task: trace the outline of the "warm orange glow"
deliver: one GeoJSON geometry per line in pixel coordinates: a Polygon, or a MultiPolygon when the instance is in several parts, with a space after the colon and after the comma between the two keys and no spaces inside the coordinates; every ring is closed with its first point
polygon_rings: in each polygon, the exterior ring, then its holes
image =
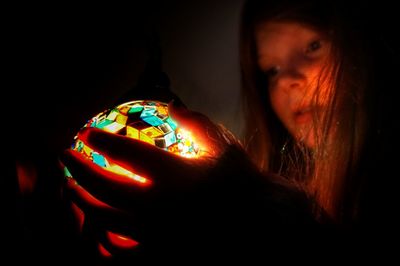
{"type": "Polygon", "coordinates": [[[106,168],[108,170],[117,174],[123,175],[128,177],[140,183],[144,184],[149,182],[149,180],[145,178],[135,174],[128,170],[116,164],[114,164],[110,163],[110,166],[106,168]]]}
{"type": "MultiPolygon", "coordinates": [[[[105,169],[109,171],[120,175],[125,176],[133,180],[145,185],[150,185],[150,180],[141,176],[137,175],[114,162],[105,157],[106,163],[107,163],[107,167],[102,168],[105,169]]],[[[86,144],[84,144],[84,149],[85,147],[87,151],[93,151],[93,149],[86,144]]],[[[85,153],[83,154],[87,157],[90,158],[90,156],[85,153]]],[[[91,152],[87,153],[91,155],[91,152]]]]}
{"type": "Polygon", "coordinates": [[[107,258],[112,257],[112,254],[106,249],[105,248],[100,242],[98,246],[99,251],[102,256],[107,258]]]}
{"type": "Polygon", "coordinates": [[[118,234],[108,231],[107,232],[107,238],[109,239],[110,243],[119,248],[124,249],[130,249],[136,247],[139,243],[129,237],[118,234]]]}
{"type": "Polygon", "coordinates": [[[187,158],[198,158],[200,155],[200,151],[196,141],[191,132],[182,128],[177,128],[176,130],[177,134],[177,138],[183,140],[183,141],[178,143],[178,148],[177,152],[173,151],[172,152],[187,158]],[[194,150],[193,152],[189,152],[189,148],[193,145],[194,150]]]}
{"type": "Polygon", "coordinates": [[[71,206],[71,208],[75,218],[76,218],[78,226],[79,233],[80,232],[82,232],[85,216],[83,211],[74,203],[72,201],[71,206]]]}

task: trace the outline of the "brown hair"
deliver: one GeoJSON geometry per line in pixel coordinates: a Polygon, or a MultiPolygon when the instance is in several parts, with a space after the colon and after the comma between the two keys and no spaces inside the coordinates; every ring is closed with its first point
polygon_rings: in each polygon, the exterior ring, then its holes
{"type": "MultiPolygon", "coordinates": [[[[338,223],[353,221],[357,215],[357,205],[359,198],[363,173],[360,169],[361,162],[369,125],[366,120],[371,116],[370,104],[367,100],[371,98],[371,86],[368,80],[369,70],[368,46],[363,40],[362,25],[352,27],[347,23],[356,21],[352,14],[340,13],[344,10],[328,1],[306,0],[302,1],[281,0],[277,1],[247,1],[243,8],[241,28],[240,59],[242,75],[242,93],[246,123],[244,144],[253,160],[261,170],[275,172],[294,181],[306,190],[311,197],[338,223]],[[326,68],[319,81],[331,83],[329,108],[319,120],[315,114],[314,123],[322,123],[322,132],[315,132],[317,146],[312,151],[293,139],[271,109],[267,92],[268,88],[257,65],[254,32],[256,25],[267,20],[282,21],[292,21],[304,23],[328,34],[332,43],[331,56],[333,64],[326,68]],[[327,132],[334,132],[333,136],[327,132]]],[[[314,101],[320,96],[317,89],[314,101]]]]}

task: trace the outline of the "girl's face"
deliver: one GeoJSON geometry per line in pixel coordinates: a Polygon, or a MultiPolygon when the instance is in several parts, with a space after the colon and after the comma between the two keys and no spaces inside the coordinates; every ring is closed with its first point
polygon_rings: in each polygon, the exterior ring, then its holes
{"type": "Polygon", "coordinates": [[[259,69],[266,75],[268,82],[269,96],[272,108],[274,112],[294,138],[305,143],[308,147],[313,148],[315,145],[315,136],[314,132],[320,132],[318,125],[314,125],[314,121],[318,121],[323,111],[327,108],[328,100],[329,83],[327,79],[322,76],[324,69],[329,71],[329,57],[330,43],[325,39],[323,34],[310,27],[294,22],[274,22],[268,21],[259,25],[256,29],[255,37],[256,43],[259,69]],[[315,96],[317,92],[318,97],[315,96]]]}

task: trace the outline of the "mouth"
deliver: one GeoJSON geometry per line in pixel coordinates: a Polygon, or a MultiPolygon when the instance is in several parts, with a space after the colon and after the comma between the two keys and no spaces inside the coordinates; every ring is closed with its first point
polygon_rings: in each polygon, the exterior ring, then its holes
{"type": "Polygon", "coordinates": [[[302,107],[295,110],[293,115],[295,123],[299,124],[303,124],[308,123],[312,120],[313,112],[313,108],[309,106],[305,107],[302,107]]]}

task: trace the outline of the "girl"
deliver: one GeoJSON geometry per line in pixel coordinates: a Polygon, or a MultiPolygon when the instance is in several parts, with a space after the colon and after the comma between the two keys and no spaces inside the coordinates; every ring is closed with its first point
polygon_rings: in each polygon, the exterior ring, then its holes
{"type": "MultiPolygon", "coordinates": [[[[390,52],[376,25],[370,24],[368,12],[357,12],[363,5],[345,6],[339,1],[262,1],[248,0],[243,7],[241,34],[241,59],[243,95],[246,119],[245,152],[231,134],[202,115],[188,110],[175,102],[169,106],[171,115],[182,126],[191,130],[203,146],[208,148],[209,156],[194,160],[174,156],[156,148],[135,140],[91,128],[81,132],[80,138],[96,150],[123,164],[127,168],[154,181],[150,187],[144,187],[97,167],[74,151],[68,150],[62,160],[80,186],[70,179],[66,184],[73,201],[88,214],[87,219],[95,220],[98,235],[112,229],[136,239],[146,250],[171,251],[167,247],[196,250],[200,247],[211,246],[217,251],[220,245],[227,245],[235,251],[238,247],[232,243],[259,243],[268,239],[277,246],[283,239],[298,248],[299,234],[319,231],[321,224],[335,224],[339,227],[350,227],[379,220],[380,209],[371,204],[371,182],[376,175],[384,173],[380,165],[394,158],[385,142],[390,139],[395,121],[388,119],[392,113],[391,78],[390,52]],[[95,209],[102,215],[115,215],[115,219],[97,219],[95,209]],[[122,218],[119,209],[131,214],[134,218],[122,218]],[[173,244],[168,243],[174,237],[173,244]]],[[[379,184],[374,184],[374,190],[379,200],[387,198],[379,184]]]]}
{"type": "Polygon", "coordinates": [[[379,25],[368,17],[370,13],[357,11],[366,7],[359,3],[351,4],[338,1],[248,1],[244,8],[242,24],[241,55],[243,90],[246,118],[246,143],[249,153],[257,165],[264,170],[277,173],[299,183],[338,224],[351,224],[359,220],[364,187],[378,160],[382,160],[382,156],[391,157],[381,149],[386,145],[380,144],[382,136],[376,134],[390,133],[382,122],[383,117],[390,117],[390,113],[382,114],[382,103],[391,99],[385,87],[391,84],[392,75],[386,73],[385,78],[381,77],[383,64],[387,72],[394,69],[388,59],[394,57],[388,53],[387,41],[381,32],[377,32],[379,25]]]}

